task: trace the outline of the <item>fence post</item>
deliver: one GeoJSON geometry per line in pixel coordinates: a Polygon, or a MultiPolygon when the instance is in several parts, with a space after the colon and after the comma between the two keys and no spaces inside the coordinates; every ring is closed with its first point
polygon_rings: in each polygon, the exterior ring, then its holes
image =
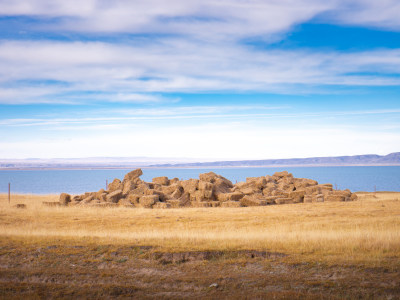
{"type": "Polygon", "coordinates": [[[10,205],[10,183],[8,183],[8,201],[10,205]]]}

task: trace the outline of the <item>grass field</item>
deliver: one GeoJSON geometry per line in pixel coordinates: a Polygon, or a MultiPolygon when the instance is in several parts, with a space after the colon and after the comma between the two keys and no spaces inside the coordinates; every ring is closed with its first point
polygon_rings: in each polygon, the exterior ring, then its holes
{"type": "Polygon", "coordinates": [[[59,196],[13,195],[9,206],[6,195],[0,195],[1,277],[1,295],[7,298],[11,296],[88,297],[114,297],[134,296],[142,298],[232,298],[244,296],[288,298],[351,298],[356,297],[371,298],[400,297],[400,193],[380,192],[376,193],[358,193],[360,201],[280,205],[261,207],[235,208],[196,208],[157,210],[122,208],[45,207],[41,201],[57,201],[59,196]],[[27,209],[18,209],[13,206],[18,203],[27,205],[27,209]],[[99,281],[99,276],[111,277],[112,281],[99,281]],[[87,278],[80,283],[75,279],[82,276],[87,278]],[[79,266],[79,275],[75,275],[76,268],[69,265],[79,266]],[[209,287],[213,283],[217,283],[217,287],[209,287]],[[83,289],[84,285],[92,288],[83,289]],[[62,289],[62,294],[55,293],[62,289]]]}

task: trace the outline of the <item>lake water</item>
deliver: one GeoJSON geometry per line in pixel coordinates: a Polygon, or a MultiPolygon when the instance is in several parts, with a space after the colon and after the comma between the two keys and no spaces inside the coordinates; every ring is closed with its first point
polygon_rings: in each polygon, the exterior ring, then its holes
{"type": "MultiPolygon", "coordinates": [[[[254,177],[270,175],[278,171],[286,170],[292,173],[295,177],[304,178],[308,178],[316,180],[320,183],[331,183],[339,189],[349,189],[353,192],[358,191],[372,191],[376,188],[377,191],[400,191],[400,166],[380,166],[378,167],[289,167],[281,168],[277,167],[265,168],[215,168],[193,169],[184,168],[180,169],[143,169],[143,174],[141,178],[146,181],[151,181],[152,177],[165,176],[172,178],[176,177],[180,179],[198,178],[199,174],[212,171],[225,177],[234,182],[245,181],[246,177],[254,177]]],[[[78,194],[90,191],[97,191],[106,186],[106,179],[109,183],[115,178],[123,179],[124,175],[131,170],[121,169],[117,169],[110,170],[105,170],[0,170],[0,193],[6,193],[8,190],[8,183],[11,183],[11,193],[37,194],[45,194],[66,192],[72,194],[78,194]]]]}

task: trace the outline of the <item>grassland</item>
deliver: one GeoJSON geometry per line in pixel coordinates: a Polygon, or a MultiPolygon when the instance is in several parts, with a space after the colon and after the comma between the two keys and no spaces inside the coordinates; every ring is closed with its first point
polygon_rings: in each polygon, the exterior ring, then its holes
{"type": "Polygon", "coordinates": [[[57,195],[38,196],[22,195],[13,196],[9,205],[6,195],[0,195],[0,296],[5,298],[16,297],[98,298],[123,297],[152,298],[348,298],[400,298],[400,193],[380,193],[358,193],[359,201],[301,204],[246,208],[198,208],[155,210],[121,208],[46,207],[41,201],[57,201],[57,195]],[[13,206],[18,203],[26,204],[27,209],[18,209],[13,206]]]}

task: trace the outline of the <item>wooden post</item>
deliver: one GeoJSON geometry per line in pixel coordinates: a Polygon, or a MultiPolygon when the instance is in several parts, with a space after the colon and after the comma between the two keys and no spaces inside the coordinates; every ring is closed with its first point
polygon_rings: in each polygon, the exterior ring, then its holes
{"type": "Polygon", "coordinates": [[[106,190],[108,190],[108,180],[106,180],[106,190]]]}
{"type": "Polygon", "coordinates": [[[10,205],[10,183],[8,183],[8,201],[10,205]]]}

